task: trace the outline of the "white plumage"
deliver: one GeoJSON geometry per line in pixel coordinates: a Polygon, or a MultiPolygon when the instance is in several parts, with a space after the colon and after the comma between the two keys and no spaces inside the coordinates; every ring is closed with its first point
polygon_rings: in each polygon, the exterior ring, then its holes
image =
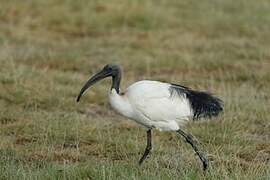
{"type": "Polygon", "coordinates": [[[192,135],[187,133],[182,130],[182,125],[191,117],[196,120],[202,117],[210,117],[218,115],[223,109],[221,100],[213,96],[209,93],[200,91],[195,91],[187,87],[175,84],[145,80],[137,82],[128,87],[122,94],[120,91],[121,71],[119,66],[115,65],[106,65],[103,69],[88,80],[82,88],[78,96],[77,101],[79,101],[85,90],[100,80],[107,77],[112,77],[112,84],[109,99],[111,106],[118,112],[124,116],[135,121],[143,126],[147,128],[147,145],[144,153],[138,164],[142,164],[151,150],[152,146],[152,129],[158,129],[162,131],[174,131],[184,137],[186,141],[190,144],[202,162],[204,171],[208,166],[208,161],[206,156],[198,150],[198,149],[192,135]]]}
{"type": "Polygon", "coordinates": [[[172,95],[170,89],[171,84],[155,81],[143,80],[135,83],[128,87],[122,94],[118,94],[115,89],[112,89],[109,95],[109,100],[111,105],[116,111],[125,116],[148,128],[156,128],[163,131],[175,131],[179,129],[179,124],[182,124],[189,119],[187,118],[192,116],[192,110],[189,102],[185,95],[180,96],[172,95]]]}

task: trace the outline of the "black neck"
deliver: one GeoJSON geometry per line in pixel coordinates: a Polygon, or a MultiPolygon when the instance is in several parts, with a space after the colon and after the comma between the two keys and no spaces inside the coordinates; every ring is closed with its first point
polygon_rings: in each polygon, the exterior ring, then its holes
{"type": "Polygon", "coordinates": [[[120,90],[119,91],[120,87],[121,77],[121,72],[119,69],[116,74],[112,76],[112,85],[111,89],[115,89],[118,94],[119,94],[120,90]]]}

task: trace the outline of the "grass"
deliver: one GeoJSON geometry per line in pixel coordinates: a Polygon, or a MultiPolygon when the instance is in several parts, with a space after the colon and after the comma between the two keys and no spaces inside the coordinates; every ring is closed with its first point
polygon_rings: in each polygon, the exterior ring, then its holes
{"type": "Polygon", "coordinates": [[[109,1],[97,0],[93,1],[49,0],[45,1],[37,0],[0,1],[0,169],[0,179],[219,179],[270,179],[270,118],[269,114],[270,100],[269,94],[270,88],[270,2],[265,0],[215,1],[211,0],[201,1],[164,1],[119,0],[109,1]],[[201,143],[202,148],[208,153],[210,161],[210,169],[205,175],[201,169],[201,165],[191,148],[173,133],[154,131],[154,150],[143,166],[138,168],[137,162],[145,147],[145,130],[115,113],[108,105],[107,97],[110,81],[106,80],[98,84],[87,93],[79,104],[74,101],[84,81],[105,64],[112,62],[120,64],[124,71],[122,90],[133,82],[143,79],[152,79],[178,83],[197,89],[206,89],[220,96],[225,101],[225,112],[220,116],[210,121],[187,124],[186,130],[194,134],[201,143]]]}

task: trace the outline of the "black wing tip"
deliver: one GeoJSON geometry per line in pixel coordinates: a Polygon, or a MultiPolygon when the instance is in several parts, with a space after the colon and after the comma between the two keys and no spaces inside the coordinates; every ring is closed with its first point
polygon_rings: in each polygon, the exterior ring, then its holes
{"type": "Polygon", "coordinates": [[[189,100],[191,103],[192,108],[194,113],[193,115],[193,119],[196,120],[197,120],[200,118],[210,118],[218,116],[223,110],[224,108],[224,103],[220,98],[216,97],[212,94],[207,92],[193,91],[193,96],[195,97],[190,97],[189,100]]]}
{"type": "Polygon", "coordinates": [[[194,120],[198,120],[200,118],[211,118],[220,114],[223,110],[224,103],[223,102],[220,98],[216,97],[210,93],[208,92],[200,91],[196,91],[184,86],[175,84],[171,84],[170,88],[171,94],[175,93],[180,96],[185,95],[188,100],[189,100],[191,109],[193,110],[193,118],[194,120]]]}

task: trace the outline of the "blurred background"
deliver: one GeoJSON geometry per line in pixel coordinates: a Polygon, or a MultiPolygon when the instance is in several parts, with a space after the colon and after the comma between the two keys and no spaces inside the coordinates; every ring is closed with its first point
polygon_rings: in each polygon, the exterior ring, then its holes
{"type": "Polygon", "coordinates": [[[208,152],[211,163],[211,174],[207,173],[204,177],[210,179],[268,179],[270,175],[270,118],[269,114],[270,100],[270,2],[266,0],[207,0],[203,1],[161,0],[80,0],[76,1],[70,0],[1,0],[0,6],[0,179],[157,179],[172,179],[182,177],[189,179],[197,179],[203,176],[198,159],[193,154],[192,149],[172,133],[154,132],[154,151],[142,168],[137,167],[137,160],[143,151],[145,144],[145,130],[113,112],[110,108],[107,99],[111,80],[105,80],[90,90],[79,104],[74,101],[82,85],[87,78],[108,63],[115,63],[122,66],[123,74],[122,89],[136,81],[144,79],[158,80],[181,84],[195,89],[211,91],[225,101],[225,113],[219,117],[204,123],[193,123],[187,126],[188,131],[194,134],[202,144],[202,148],[208,152]]]}

